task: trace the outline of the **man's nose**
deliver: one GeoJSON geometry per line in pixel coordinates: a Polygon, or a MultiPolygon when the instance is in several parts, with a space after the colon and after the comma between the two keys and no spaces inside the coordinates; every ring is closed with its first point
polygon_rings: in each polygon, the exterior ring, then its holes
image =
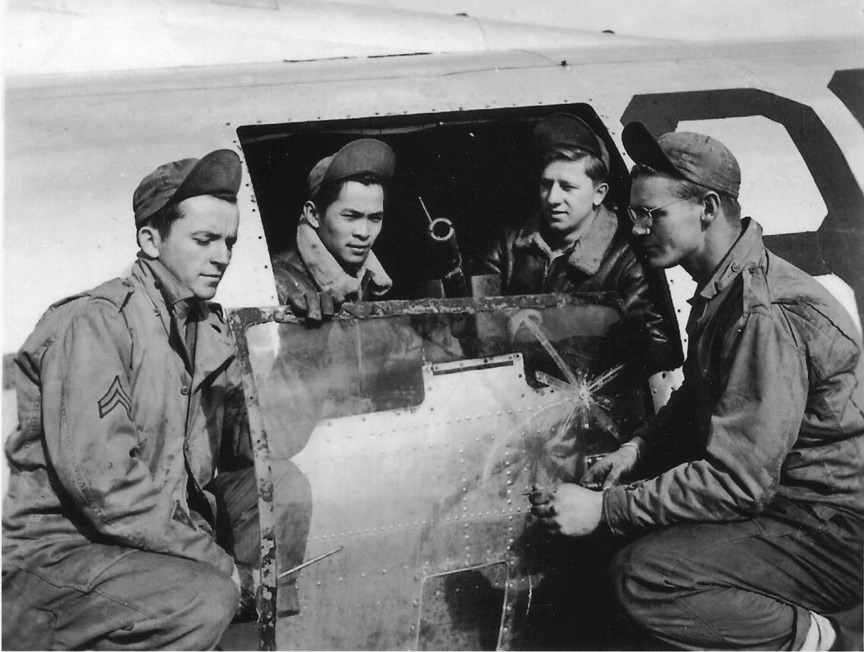
{"type": "Polygon", "coordinates": [[[360,219],[355,222],[353,231],[355,236],[364,240],[370,238],[370,231],[369,224],[368,220],[360,219]]]}
{"type": "Polygon", "coordinates": [[[631,232],[634,237],[640,237],[648,235],[650,232],[650,227],[645,223],[641,221],[634,223],[631,232]]]}
{"type": "Polygon", "coordinates": [[[556,205],[561,203],[562,197],[562,193],[560,185],[557,182],[550,185],[547,191],[546,196],[546,202],[551,205],[556,205]]]}
{"type": "Polygon", "coordinates": [[[230,248],[224,243],[220,243],[215,246],[212,262],[216,265],[222,268],[227,267],[230,263],[232,252],[230,248]]]}

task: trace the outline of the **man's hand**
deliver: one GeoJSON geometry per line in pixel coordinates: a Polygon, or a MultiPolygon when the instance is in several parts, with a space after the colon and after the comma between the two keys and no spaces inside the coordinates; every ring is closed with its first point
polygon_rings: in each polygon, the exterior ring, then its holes
{"type": "Polygon", "coordinates": [[[602,522],[602,493],[594,491],[569,483],[559,485],[551,489],[535,487],[529,497],[532,507],[532,514],[537,517],[542,524],[555,531],[568,536],[583,536],[594,532],[602,522]]]}
{"type": "Polygon", "coordinates": [[[622,478],[632,474],[636,469],[638,462],[638,450],[633,446],[626,446],[606,455],[591,466],[582,478],[581,483],[587,485],[591,484],[602,485],[603,490],[619,485],[622,478]]]}
{"type": "Polygon", "coordinates": [[[332,317],[338,308],[332,294],[327,291],[318,292],[305,284],[292,279],[283,285],[286,297],[286,302],[291,308],[294,314],[311,322],[321,322],[332,317]]]}

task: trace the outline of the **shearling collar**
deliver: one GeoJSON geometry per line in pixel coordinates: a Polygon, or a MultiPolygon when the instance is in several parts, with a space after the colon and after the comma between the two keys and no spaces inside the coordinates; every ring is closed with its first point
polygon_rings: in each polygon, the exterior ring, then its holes
{"type": "Polygon", "coordinates": [[[326,248],[315,229],[301,217],[297,232],[297,249],[311,276],[319,289],[329,291],[338,302],[362,299],[361,295],[361,280],[368,271],[370,278],[369,288],[373,297],[381,297],[392,287],[392,280],[382,266],[372,250],[356,275],[349,274],[326,248]]]}
{"type": "MultiPolygon", "coordinates": [[[[592,275],[597,272],[603,260],[604,256],[618,229],[618,221],[614,213],[602,205],[598,210],[591,226],[583,236],[560,255],[566,255],[568,264],[586,274],[592,275]]],[[[514,248],[536,248],[550,259],[557,258],[543,237],[540,232],[540,214],[536,213],[528,223],[522,229],[514,242],[514,248]]]]}

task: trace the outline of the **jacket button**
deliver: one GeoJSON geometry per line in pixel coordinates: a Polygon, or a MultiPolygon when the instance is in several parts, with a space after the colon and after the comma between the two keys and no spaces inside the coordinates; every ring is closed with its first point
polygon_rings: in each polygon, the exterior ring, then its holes
{"type": "Polygon", "coordinates": [[[187,386],[183,386],[181,389],[181,394],[184,395],[188,395],[189,391],[189,389],[187,386]]]}
{"type": "Polygon", "coordinates": [[[738,272],[742,269],[741,268],[740,264],[736,262],[737,263],[733,263],[731,267],[733,272],[738,272]]]}

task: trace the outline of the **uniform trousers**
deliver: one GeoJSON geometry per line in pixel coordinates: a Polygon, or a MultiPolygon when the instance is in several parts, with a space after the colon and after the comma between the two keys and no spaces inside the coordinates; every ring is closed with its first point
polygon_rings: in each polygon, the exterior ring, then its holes
{"type": "MultiPolygon", "coordinates": [[[[737,522],[688,524],[668,527],[637,540],[617,554],[611,566],[613,590],[618,603],[632,620],[662,642],[685,649],[799,649],[810,625],[809,610],[829,617],[836,612],[859,613],[862,599],[862,521],[860,515],[825,505],[808,505],[777,498],[767,510],[754,518],[737,522]]],[[[839,632],[848,646],[860,639],[861,623],[852,622],[852,631],[839,632]]]]}
{"type": "MultiPolygon", "coordinates": [[[[207,563],[115,545],[91,543],[20,567],[4,571],[2,581],[2,648],[9,650],[106,649],[115,650],[152,650],[157,649],[203,650],[215,648],[237,610],[240,598],[238,589],[230,577],[207,563]]],[[[250,468],[222,475],[215,485],[220,519],[234,521],[230,526],[217,526],[217,542],[235,557],[238,568],[256,567],[260,558],[257,518],[257,499],[254,471],[250,468]]]]}
{"type": "Polygon", "coordinates": [[[112,559],[99,574],[81,583],[57,575],[51,567],[19,568],[3,573],[3,649],[30,650],[86,649],[139,650],[156,649],[204,650],[214,648],[230,622],[239,600],[238,590],[229,577],[208,564],[166,555],[115,546],[91,544],[76,551],[59,563],[76,565],[112,559]]]}

